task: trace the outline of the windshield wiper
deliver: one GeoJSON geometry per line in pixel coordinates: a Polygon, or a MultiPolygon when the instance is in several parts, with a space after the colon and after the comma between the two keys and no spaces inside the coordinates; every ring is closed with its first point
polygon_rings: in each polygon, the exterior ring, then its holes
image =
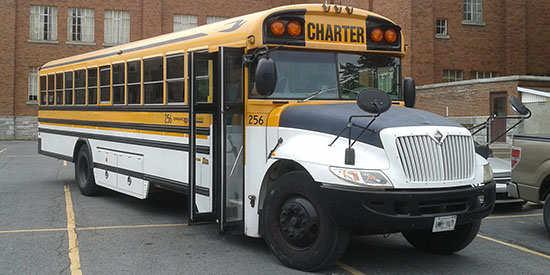
{"type": "Polygon", "coordinates": [[[303,99],[298,102],[305,102],[327,92],[335,90],[339,90],[338,89],[337,87],[333,87],[335,88],[331,88],[320,90],[315,92],[303,99]]]}

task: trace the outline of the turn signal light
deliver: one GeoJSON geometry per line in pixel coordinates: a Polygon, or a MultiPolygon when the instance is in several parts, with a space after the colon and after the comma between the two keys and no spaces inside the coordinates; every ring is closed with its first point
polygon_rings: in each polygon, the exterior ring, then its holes
{"type": "Polygon", "coordinates": [[[387,42],[392,43],[396,41],[397,39],[397,34],[395,30],[390,28],[386,30],[384,35],[387,42]]]}
{"type": "Polygon", "coordinates": [[[271,23],[270,28],[271,32],[275,35],[278,36],[282,35],[285,31],[285,27],[284,23],[280,20],[275,20],[275,21],[271,23]]]}
{"type": "Polygon", "coordinates": [[[383,37],[384,37],[384,33],[381,28],[377,28],[373,30],[372,29],[371,35],[370,33],[371,38],[374,42],[378,42],[382,41],[383,37]]]}
{"type": "Polygon", "coordinates": [[[287,30],[288,34],[294,37],[300,35],[301,31],[301,25],[299,22],[295,21],[292,21],[287,24],[287,30]]]}

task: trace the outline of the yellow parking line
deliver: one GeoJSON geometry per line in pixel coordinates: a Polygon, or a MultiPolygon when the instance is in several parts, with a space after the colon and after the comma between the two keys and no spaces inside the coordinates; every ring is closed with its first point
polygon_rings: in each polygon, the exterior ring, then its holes
{"type": "Polygon", "coordinates": [[[6,151],[8,149],[6,148],[0,150],[0,154],[6,151]]]}
{"type": "Polygon", "coordinates": [[[496,219],[513,218],[530,217],[538,216],[542,216],[544,214],[540,213],[538,214],[531,214],[517,215],[499,216],[491,216],[484,219],[496,219]]]}
{"type": "Polygon", "coordinates": [[[129,225],[123,226],[125,225],[119,226],[109,226],[89,227],[77,228],[76,230],[80,231],[89,230],[94,230],[115,229],[122,229],[143,228],[148,228],[169,227],[178,227],[187,226],[187,224],[153,224],[149,225],[129,225]]]}
{"type": "Polygon", "coordinates": [[[361,272],[348,265],[345,264],[339,261],[337,261],[336,264],[337,265],[341,268],[353,275],[363,275],[365,274],[361,272]]]}
{"type": "Polygon", "coordinates": [[[497,243],[513,248],[529,253],[535,255],[548,259],[550,259],[550,255],[548,255],[535,251],[531,250],[527,248],[512,244],[498,240],[488,237],[478,234],[477,237],[497,243]]]}
{"type": "Polygon", "coordinates": [[[44,229],[32,229],[14,230],[6,230],[0,231],[0,234],[13,233],[25,233],[40,232],[44,232],[61,231],[65,231],[68,229],[66,228],[56,228],[48,229],[50,228],[46,228],[44,229]]]}
{"type": "Polygon", "coordinates": [[[77,239],[75,219],[70,190],[69,186],[65,185],[64,187],[66,203],[67,221],[67,228],[69,240],[69,249],[70,269],[72,275],[81,275],[82,273],[80,262],[78,243],[77,239]]]}

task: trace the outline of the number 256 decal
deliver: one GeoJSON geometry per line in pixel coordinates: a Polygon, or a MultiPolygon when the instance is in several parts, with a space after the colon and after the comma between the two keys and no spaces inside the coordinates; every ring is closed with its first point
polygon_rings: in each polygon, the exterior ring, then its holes
{"type": "Polygon", "coordinates": [[[264,117],[263,115],[259,115],[255,114],[256,115],[248,115],[248,120],[249,118],[248,124],[253,125],[264,125],[265,122],[264,117]]]}

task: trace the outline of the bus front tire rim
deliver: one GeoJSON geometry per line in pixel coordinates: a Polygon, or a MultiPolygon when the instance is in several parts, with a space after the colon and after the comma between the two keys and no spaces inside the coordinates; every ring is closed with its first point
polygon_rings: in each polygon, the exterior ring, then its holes
{"type": "Polygon", "coordinates": [[[282,205],[279,217],[280,233],[288,244],[298,249],[306,249],[314,244],[319,234],[319,218],[315,207],[306,199],[302,197],[292,197],[284,202],[282,205]]]}

